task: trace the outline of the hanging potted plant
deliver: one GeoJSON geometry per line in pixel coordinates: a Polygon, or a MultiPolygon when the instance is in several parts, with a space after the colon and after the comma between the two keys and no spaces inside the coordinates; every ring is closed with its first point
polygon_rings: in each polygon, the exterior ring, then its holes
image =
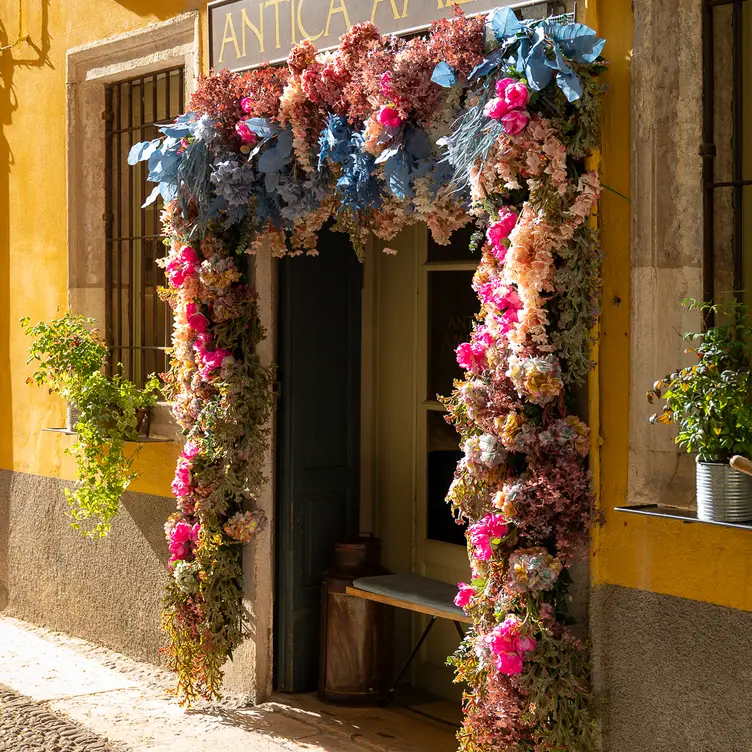
{"type": "Polygon", "coordinates": [[[33,338],[28,362],[37,361],[36,371],[26,381],[47,387],[76,408],[77,416],[67,427],[77,433],[76,443],[66,451],[77,459],[76,488],[66,491],[73,526],[88,537],[97,538],[106,535],[119,508],[120,498],[128,486],[138,475],[132,468],[140,446],[126,452],[126,442],[139,442],[144,424],[148,425],[148,411],[156,403],[159,381],[152,376],[142,390],[121,375],[107,376],[102,371],[107,355],[107,349],[94,326],[94,320],[66,313],[62,318],[32,325],[27,317],[21,320],[24,331],[33,338]]]}
{"type": "Polygon", "coordinates": [[[732,457],[752,457],[752,332],[749,319],[750,310],[741,304],[713,305],[688,300],[683,303],[689,308],[715,314],[716,321],[723,322],[700,333],[686,333],[683,339],[696,344],[685,351],[698,359],[696,363],[676,371],[657,381],[647,395],[651,404],[657,399],[665,399],[663,411],[650,417],[651,423],[674,424],[678,426],[677,444],[696,455],[697,515],[701,521],[742,522],[752,520],[752,477],[737,470],[729,464],[732,457]]]}
{"type": "Polygon", "coordinates": [[[67,401],[66,426],[69,431],[74,431],[80,416],[80,410],[73,399],[73,393],[77,384],[104,368],[108,351],[95,326],[95,320],[67,313],[62,318],[48,322],[42,322],[32,325],[28,317],[21,318],[21,324],[26,334],[33,338],[27,362],[37,361],[35,373],[27,379],[27,383],[35,383],[39,386],[46,385],[51,393],[58,394],[67,401]]]}

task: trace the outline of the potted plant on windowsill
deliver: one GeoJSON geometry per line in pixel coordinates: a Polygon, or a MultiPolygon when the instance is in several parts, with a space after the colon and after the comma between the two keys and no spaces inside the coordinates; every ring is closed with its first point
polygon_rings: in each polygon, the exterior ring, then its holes
{"type": "Polygon", "coordinates": [[[142,391],[121,375],[108,376],[103,373],[108,351],[94,326],[94,320],[66,313],[61,319],[32,325],[27,317],[20,320],[25,332],[33,338],[28,362],[36,361],[37,368],[27,382],[47,387],[76,407],[79,413],[74,426],[68,426],[78,434],[74,445],[67,451],[77,459],[77,486],[72,490],[66,490],[73,527],[82,531],[87,537],[98,538],[108,534],[112,519],[118,511],[120,498],[128,486],[138,475],[132,468],[141,446],[135,446],[130,453],[126,452],[126,442],[139,441],[143,425],[148,423],[147,413],[156,402],[160,382],[152,376],[142,391]]]}
{"type": "Polygon", "coordinates": [[[711,305],[687,299],[684,303],[689,309],[698,309],[705,313],[712,312],[720,323],[700,333],[688,333],[683,336],[686,341],[697,343],[685,352],[698,358],[696,363],[676,371],[657,381],[647,395],[652,405],[655,399],[665,399],[663,411],[650,417],[651,423],[674,424],[678,426],[677,444],[696,455],[697,511],[698,519],[709,521],[740,522],[752,520],[752,477],[736,470],[728,464],[733,456],[752,457],[752,329],[749,324],[749,309],[741,304],[711,305]]]}

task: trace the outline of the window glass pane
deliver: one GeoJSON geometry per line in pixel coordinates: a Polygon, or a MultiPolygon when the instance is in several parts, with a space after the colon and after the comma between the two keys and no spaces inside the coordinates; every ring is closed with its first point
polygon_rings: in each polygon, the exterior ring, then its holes
{"type": "Polygon", "coordinates": [[[453,426],[446,423],[443,412],[427,411],[427,525],[426,534],[428,539],[460,545],[465,545],[464,527],[456,524],[445,501],[446,495],[452,482],[457,463],[463,455],[459,447],[459,436],[453,426]]]}
{"type": "Polygon", "coordinates": [[[453,380],[462,376],[462,372],[457,364],[455,352],[458,345],[468,339],[479,304],[476,296],[471,286],[473,275],[472,271],[435,271],[428,273],[429,309],[428,318],[428,371],[426,400],[435,400],[438,395],[446,396],[451,395],[453,380]]]}
{"type": "Polygon", "coordinates": [[[479,252],[471,253],[470,248],[471,237],[476,230],[475,223],[471,223],[453,233],[449,245],[440,245],[434,241],[430,229],[428,232],[428,262],[443,261],[479,261],[479,252]]]}

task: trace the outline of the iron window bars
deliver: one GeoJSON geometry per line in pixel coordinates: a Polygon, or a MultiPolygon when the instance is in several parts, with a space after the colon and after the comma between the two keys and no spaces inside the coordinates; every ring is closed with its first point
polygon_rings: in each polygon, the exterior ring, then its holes
{"type": "MultiPolygon", "coordinates": [[[[752,3],[745,8],[745,0],[703,0],[702,39],[703,65],[703,111],[701,155],[703,162],[703,292],[705,301],[712,301],[716,295],[716,267],[717,223],[716,200],[721,189],[731,189],[730,217],[731,262],[733,267],[733,291],[739,297],[744,286],[744,187],[752,185],[752,179],[744,174],[744,110],[743,89],[745,13],[752,13],[752,3]],[[725,128],[730,128],[729,139],[719,137],[719,114],[724,115],[718,107],[719,93],[730,85],[730,122],[721,121],[725,128]],[[730,53],[730,80],[716,65],[723,44],[730,53]],[[721,156],[730,158],[730,174],[718,177],[718,160],[721,156]],[[730,154],[724,152],[730,147],[730,154]]],[[[710,316],[705,324],[712,325],[710,316]]]]}
{"type": "Polygon", "coordinates": [[[106,341],[110,350],[110,371],[114,364],[122,363],[124,375],[142,387],[149,373],[167,371],[168,361],[166,350],[171,341],[172,315],[169,306],[158,299],[157,289],[162,279],[162,272],[155,262],[164,255],[160,224],[161,198],[145,210],[142,205],[154,186],[147,184],[148,167],[143,161],[133,168],[127,164],[128,151],[133,143],[158,137],[157,124],[169,122],[183,112],[185,76],[183,68],[174,68],[112,83],[105,87],[105,140],[106,246],[105,269],[106,341]]]}

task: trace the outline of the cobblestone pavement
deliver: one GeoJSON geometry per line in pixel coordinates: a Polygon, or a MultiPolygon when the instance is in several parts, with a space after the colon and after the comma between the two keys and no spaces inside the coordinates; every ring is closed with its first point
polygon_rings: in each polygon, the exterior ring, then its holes
{"type": "Polygon", "coordinates": [[[0,752],[125,752],[126,748],[121,745],[115,745],[93,734],[64,716],[52,712],[40,704],[0,684],[0,752]]]}
{"type": "MultiPolygon", "coordinates": [[[[175,752],[176,747],[197,752],[417,752],[456,752],[457,747],[452,726],[421,719],[399,708],[348,709],[323,705],[312,695],[275,696],[272,701],[259,706],[249,705],[248,698],[228,692],[221,703],[198,703],[190,710],[183,709],[168,692],[175,678],[163,668],[135,660],[83,640],[49,630],[0,614],[0,752],[175,752]]],[[[454,705],[436,707],[420,706],[436,718],[449,718],[454,705]]]]}

